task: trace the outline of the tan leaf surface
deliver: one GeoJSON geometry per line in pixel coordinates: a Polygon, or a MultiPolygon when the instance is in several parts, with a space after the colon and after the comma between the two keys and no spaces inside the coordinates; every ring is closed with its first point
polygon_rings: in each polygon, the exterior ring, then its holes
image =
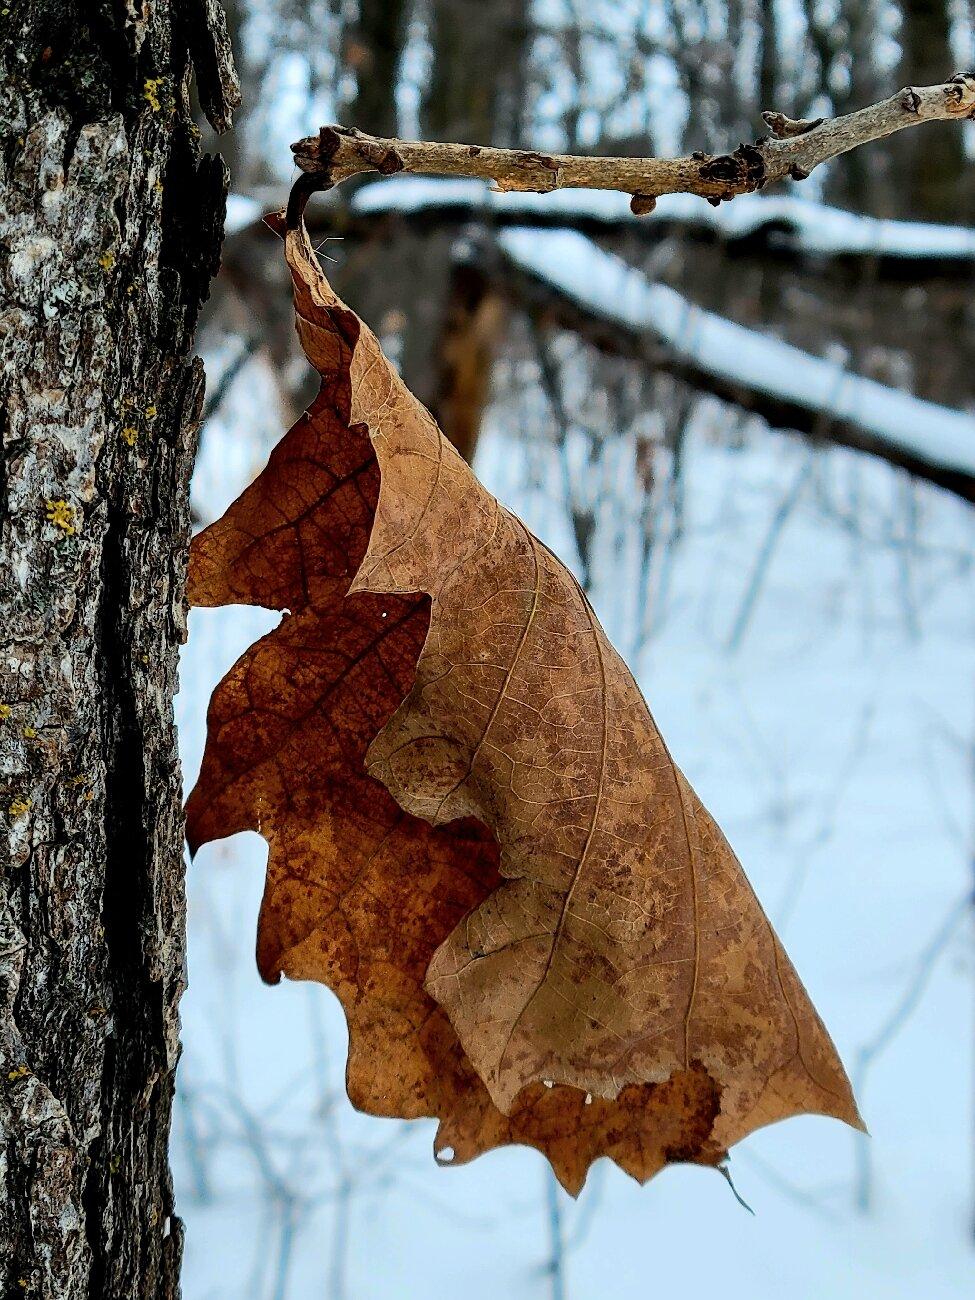
{"type": "Polygon", "coordinates": [[[257,948],[263,976],[320,979],[339,995],[350,1023],[349,1092],[355,1105],[380,1115],[439,1115],[438,1151],[452,1146],[457,1162],[509,1141],[543,1149],[566,1186],[577,1191],[593,1158],[606,1153],[641,1180],[672,1159],[717,1163],[731,1144],[761,1124],[809,1110],[860,1123],[845,1076],[831,1043],[722,835],[677,770],[634,682],[568,572],[477,481],[388,365],[372,333],[331,293],[303,233],[286,240],[302,345],[322,377],[321,396],[279,445],[259,480],[193,545],[190,591],[195,604],[257,603],[292,613],[242,658],[213,695],[203,770],[186,810],[192,845],[248,828],[259,829],[271,846],[257,948]]]}

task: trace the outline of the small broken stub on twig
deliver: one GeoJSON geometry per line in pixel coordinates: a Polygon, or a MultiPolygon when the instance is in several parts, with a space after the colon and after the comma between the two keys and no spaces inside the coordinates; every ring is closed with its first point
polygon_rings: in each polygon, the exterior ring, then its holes
{"type": "Polygon", "coordinates": [[[637,193],[632,196],[630,202],[630,209],[633,214],[639,216],[651,214],[655,209],[657,205],[657,198],[651,195],[637,193]]]}
{"type": "Polygon", "coordinates": [[[806,134],[822,125],[825,119],[821,117],[813,119],[792,119],[780,112],[774,111],[764,111],[762,115],[763,120],[773,135],[778,138],[793,138],[806,134]]]}
{"type": "Polygon", "coordinates": [[[368,136],[354,127],[342,127],[331,126],[321,128],[319,136],[320,148],[323,157],[330,160],[336,156],[344,139],[367,166],[386,176],[405,170],[402,156],[389,142],[378,140],[368,136]]]}

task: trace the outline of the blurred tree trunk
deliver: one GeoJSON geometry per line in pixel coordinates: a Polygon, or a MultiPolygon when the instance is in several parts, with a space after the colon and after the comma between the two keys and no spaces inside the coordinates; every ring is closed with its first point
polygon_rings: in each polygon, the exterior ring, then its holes
{"type": "Polygon", "coordinates": [[[357,88],[350,115],[351,123],[362,130],[386,137],[398,136],[396,92],[399,78],[399,68],[409,15],[406,0],[359,0],[358,20],[347,34],[344,43],[345,62],[356,72],[357,88]]]}
{"type": "Polygon", "coordinates": [[[453,271],[447,310],[440,342],[439,368],[435,400],[435,416],[442,427],[450,429],[453,443],[468,462],[473,460],[484,411],[490,399],[494,358],[505,325],[505,304],[501,295],[475,266],[459,265],[453,271]]]}
{"type": "MultiPolygon", "coordinates": [[[[421,107],[421,120],[426,137],[514,147],[525,144],[526,80],[529,49],[526,0],[430,0],[430,40],[434,58],[429,88],[421,107]]],[[[429,269],[437,314],[425,339],[410,330],[405,337],[403,368],[421,388],[421,396],[445,431],[468,461],[474,456],[483,411],[488,399],[494,350],[503,328],[503,311],[498,296],[487,293],[480,277],[460,268],[451,275],[449,261],[453,237],[448,234],[433,253],[439,264],[429,269]]]]}
{"type": "MultiPolygon", "coordinates": [[[[819,31],[817,43],[821,58],[821,93],[831,104],[835,116],[852,112],[890,94],[889,72],[879,70],[876,55],[877,33],[885,0],[840,0],[839,22],[819,5],[813,4],[809,12],[819,31]]],[[[894,216],[900,201],[891,176],[889,149],[857,149],[844,155],[829,171],[826,178],[827,197],[843,206],[880,216],[894,216]]]]}
{"type": "MultiPolygon", "coordinates": [[[[471,289],[477,279],[451,271],[456,231],[439,230],[424,236],[405,235],[393,261],[384,240],[349,262],[335,279],[374,321],[398,319],[400,344],[399,367],[409,387],[429,408],[465,457],[473,457],[488,385],[493,349],[503,325],[499,302],[471,289]]],[[[421,129],[425,138],[514,145],[523,144],[528,36],[526,0],[432,0],[426,9],[432,65],[428,86],[421,103],[421,129]]],[[[351,35],[359,86],[349,119],[354,126],[383,135],[396,134],[396,84],[409,15],[403,0],[361,0],[359,19],[351,35]]]]}
{"type": "Polygon", "coordinates": [[[226,127],[237,88],[216,0],[163,0],[125,7],[80,0],[11,1],[0,20],[4,81],[0,194],[4,406],[0,562],[5,642],[0,674],[0,818],[6,850],[0,893],[0,1250],[4,1294],[63,1300],[177,1297],[182,1232],[174,1210],[167,1151],[185,956],[181,792],[172,710],[179,645],[184,635],[183,582],[188,533],[188,486],[203,388],[202,367],[191,355],[195,321],[218,261],[226,183],[221,163],[200,157],[188,94],[191,58],[196,67],[201,101],[215,127],[226,127]]]}
{"type": "Polygon", "coordinates": [[[794,111],[790,96],[788,101],[782,100],[780,93],[779,60],[779,35],[775,0],[760,0],[761,27],[760,31],[761,49],[759,64],[759,104],[762,109],[774,109],[789,113],[794,111]]]}
{"type": "MultiPolygon", "coordinates": [[[[921,140],[909,138],[918,133],[907,132],[893,141],[892,157],[902,194],[903,210],[899,215],[912,218],[952,222],[964,219],[966,171],[962,133],[950,124],[940,124],[931,128],[921,140]]],[[[943,80],[956,69],[950,39],[951,20],[949,0],[902,0],[901,55],[901,79],[904,84],[933,84],[943,80]]]]}
{"type": "Polygon", "coordinates": [[[522,143],[526,103],[527,19],[527,0],[430,0],[430,42],[433,53],[433,64],[427,92],[422,101],[421,120],[424,137],[512,147],[522,143]]]}

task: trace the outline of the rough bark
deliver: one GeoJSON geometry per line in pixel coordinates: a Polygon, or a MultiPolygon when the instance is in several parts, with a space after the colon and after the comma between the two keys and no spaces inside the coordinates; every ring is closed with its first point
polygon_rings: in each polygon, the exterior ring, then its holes
{"type": "Polygon", "coordinates": [[[0,1274],[4,1294],[72,1300],[177,1296],[182,1229],[174,1211],[167,1147],[185,963],[181,795],[172,712],[179,644],[184,636],[183,583],[188,531],[187,494],[204,379],[191,351],[195,321],[217,263],[226,183],[221,163],[201,158],[187,98],[192,59],[202,104],[215,128],[226,127],[237,93],[217,0],[153,0],[127,5],[82,0],[11,1],[0,19],[4,86],[0,102],[0,310],[4,409],[0,546],[5,648],[0,665],[0,818],[5,848],[0,893],[0,1274]]]}

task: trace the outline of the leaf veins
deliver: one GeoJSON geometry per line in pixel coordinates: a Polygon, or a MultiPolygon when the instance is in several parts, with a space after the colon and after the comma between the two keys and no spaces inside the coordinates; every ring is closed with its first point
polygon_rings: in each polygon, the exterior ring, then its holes
{"type": "Polygon", "coordinates": [[[350,1024],[348,1087],[354,1105],[380,1115],[440,1117],[436,1146],[459,1163],[502,1143],[525,1142],[545,1152],[566,1188],[577,1192],[593,1159],[606,1154],[641,1181],[675,1159],[719,1164],[730,1145],[760,1125],[805,1111],[861,1122],[834,1048],[723,836],[676,766],[635,683],[567,569],[483,488],[390,367],[372,333],[331,292],[303,231],[286,235],[301,345],[323,380],[319,398],[276,448],[261,476],[192,547],[189,596],[196,605],[252,603],[293,612],[243,656],[213,694],[202,774],[186,808],[191,846],[251,827],[269,842],[268,876],[258,929],[258,964],[264,978],[316,978],[337,992],[350,1024]]]}

